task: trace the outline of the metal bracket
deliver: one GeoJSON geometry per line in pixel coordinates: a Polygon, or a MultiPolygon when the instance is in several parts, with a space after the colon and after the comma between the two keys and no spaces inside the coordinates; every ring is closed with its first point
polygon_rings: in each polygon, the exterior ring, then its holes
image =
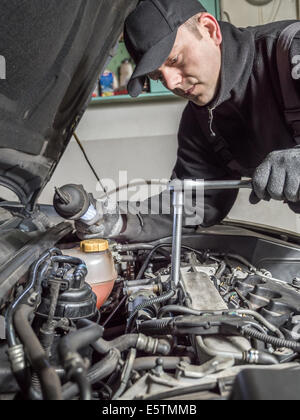
{"type": "Polygon", "coordinates": [[[176,375],[177,380],[182,376],[188,378],[196,378],[200,379],[208,375],[214,374],[221,371],[233,367],[235,363],[234,357],[223,357],[217,356],[208,362],[200,366],[192,365],[185,362],[180,362],[177,368],[176,375]]]}

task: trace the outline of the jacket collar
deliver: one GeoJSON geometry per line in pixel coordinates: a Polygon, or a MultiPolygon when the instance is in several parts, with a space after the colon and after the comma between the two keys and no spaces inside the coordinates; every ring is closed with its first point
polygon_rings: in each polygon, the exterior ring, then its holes
{"type": "Polygon", "coordinates": [[[219,92],[214,100],[209,104],[209,108],[213,109],[230,99],[231,99],[233,91],[241,92],[245,89],[250,77],[253,66],[255,50],[254,43],[254,37],[252,33],[246,29],[241,29],[225,22],[219,22],[223,38],[221,47],[222,49],[222,57],[219,92]]]}

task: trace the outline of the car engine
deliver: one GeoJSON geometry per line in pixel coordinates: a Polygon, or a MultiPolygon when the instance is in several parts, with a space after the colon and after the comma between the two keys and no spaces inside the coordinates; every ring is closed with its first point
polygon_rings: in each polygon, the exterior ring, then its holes
{"type": "MultiPolygon", "coordinates": [[[[74,255],[74,249],[80,245],[71,241],[72,225],[62,223],[51,228],[38,238],[31,232],[29,245],[13,244],[18,248],[4,271],[2,260],[1,281],[0,354],[0,399],[126,400],[227,399],[231,397],[236,379],[244,369],[269,371],[297,370],[299,366],[300,336],[300,282],[298,278],[300,246],[288,243],[287,238],[264,235],[236,227],[222,226],[183,237],[180,258],[180,281],[176,287],[171,281],[172,255],[172,244],[169,238],[150,243],[128,244],[110,240],[109,248],[117,275],[110,294],[98,305],[96,295],[87,280],[88,270],[84,259],[74,255]]],[[[16,239],[16,232],[10,223],[3,232],[3,241],[12,244],[16,239]]]]}

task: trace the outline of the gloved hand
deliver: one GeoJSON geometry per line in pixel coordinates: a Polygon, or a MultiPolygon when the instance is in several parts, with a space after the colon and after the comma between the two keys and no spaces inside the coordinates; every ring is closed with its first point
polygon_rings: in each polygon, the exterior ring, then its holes
{"type": "Polygon", "coordinates": [[[280,201],[287,201],[293,203],[300,202],[300,148],[296,147],[294,148],[270,153],[260,166],[256,170],[253,177],[253,191],[250,197],[250,202],[253,204],[257,204],[260,200],[264,200],[268,201],[272,199],[280,201]]]}
{"type": "Polygon", "coordinates": [[[82,219],[75,221],[75,225],[77,236],[82,240],[92,239],[97,238],[106,238],[104,239],[114,238],[118,237],[121,232],[123,228],[123,219],[120,213],[118,203],[107,199],[103,201],[97,201],[95,204],[97,212],[97,216],[91,220],[87,221],[82,219]]]}
{"type": "Polygon", "coordinates": [[[92,194],[87,193],[82,185],[68,184],[58,188],[56,188],[53,203],[55,209],[58,214],[65,219],[75,221],[75,226],[80,239],[109,238],[117,238],[122,231],[124,226],[123,220],[118,203],[108,198],[102,201],[95,199],[92,194]]]}

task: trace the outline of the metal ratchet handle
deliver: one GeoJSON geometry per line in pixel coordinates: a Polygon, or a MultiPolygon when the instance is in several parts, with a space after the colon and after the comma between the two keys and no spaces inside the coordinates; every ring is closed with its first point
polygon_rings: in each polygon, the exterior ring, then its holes
{"type": "Polygon", "coordinates": [[[245,189],[252,189],[252,180],[250,179],[251,180],[233,181],[204,181],[204,190],[216,190],[245,189]]]}
{"type": "Polygon", "coordinates": [[[200,180],[202,181],[186,180],[181,181],[177,180],[172,181],[169,185],[170,190],[177,191],[196,189],[213,190],[219,190],[242,189],[252,189],[252,179],[245,180],[232,180],[212,181],[200,180]]]}

